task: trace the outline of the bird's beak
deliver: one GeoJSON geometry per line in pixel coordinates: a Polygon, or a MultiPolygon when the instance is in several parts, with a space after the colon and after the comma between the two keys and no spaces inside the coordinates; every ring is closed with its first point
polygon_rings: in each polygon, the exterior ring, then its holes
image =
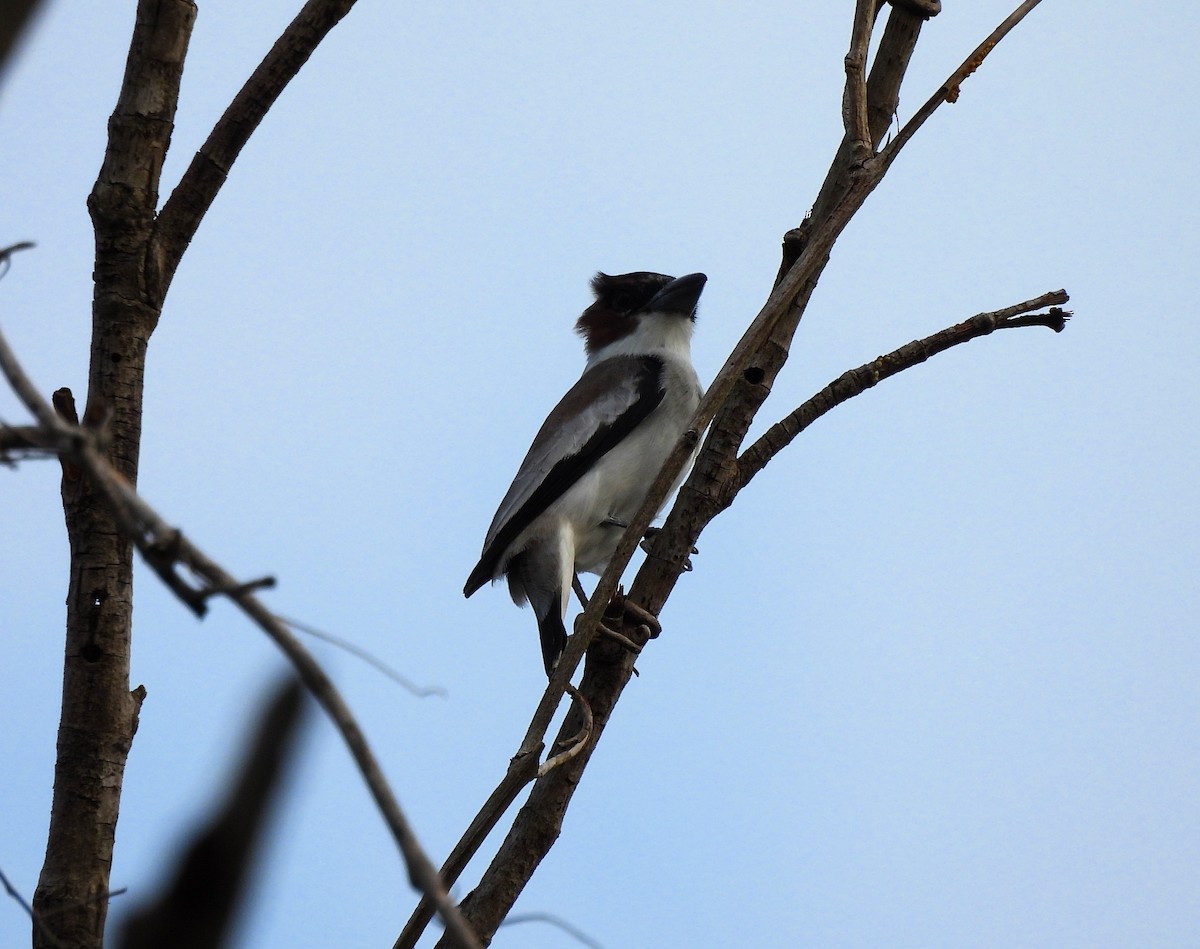
{"type": "Polygon", "coordinates": [[[672,313],[693,317],[699,299],[707,280],[706,274],[700,273],[693,273],[674,279],[659,291],[640,311],[650,313],[655,312],[672,313]]]}

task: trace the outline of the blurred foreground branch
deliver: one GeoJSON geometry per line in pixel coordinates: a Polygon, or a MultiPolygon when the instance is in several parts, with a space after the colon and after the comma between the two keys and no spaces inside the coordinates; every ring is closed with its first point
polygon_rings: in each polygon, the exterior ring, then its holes
{"type": "MultiPolygon", "coordinates": [[[[283,623],[253,593],[267,584],[270,578],[241,583],[191,543],[180,531],[169,526],[107,461],[97,444],[102,434],[64,419],[38,394],[0,331],[0,369],[16,394],[36,419],[46,439],[60,457],[79,468],[112,511],[123,535],[130,539],[164,582],[198,615],[203,615],[207,599],[218,594],[231,600],[279,646],[341,734],[402,853],[412,885],[433,901],[456,945],[469,949],[479,946],[412,831],[359,726],[339,692],[318,663],[283,623]],[[180,565],[203,582],[199,587],[190,586],[178,572],[180,565]]],[[[69,400],[69,390],[58,390],[55,402],[64,406],[69,400]]]]}
{"type": "Polygon", "coordinates": [[[178,859],[173,879],[154,902],[135,909],[122,926],[118,949],[218,949],[225,945],[252,870],[264,829],[279,800],[284,778],[291,767],[304,718],[303,689],[298,681],[290,678],[280,685],[261,713],[255,733],[247,740],[238,774],[231,783],[225,806],[194,835],[178,859]]]}

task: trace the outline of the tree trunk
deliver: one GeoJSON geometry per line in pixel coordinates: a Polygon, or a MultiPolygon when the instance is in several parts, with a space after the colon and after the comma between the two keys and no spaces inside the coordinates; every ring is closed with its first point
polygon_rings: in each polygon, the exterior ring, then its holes
{"type": "MultiPolygon", "coordinates": [[[[144,690],[129,691],[132,606],[132,544],[121,536],[111,511],[102,504],[71,465],[64,465],[63,499],[70,554],[62,712],[58,734],[54,789],[46,857],[34,897],[34,947],[96,949],[103,945],[109,878],[123,777],[144,690]]],[[[107,151],[88,205],[96,235],[92,337],[85,423],[103,431],[112,465],[131,483],[136,483],[141,427],[144,365],[148,342],[161,310],[163,290],[151,248],[160,173],[170,139],[181,73],[196,9],[191,0],[141,0],[121,90],[110,124],[107,151]]],[[[74,414],[70,393],[61,389],[54,400],[61,413],[74,414]]]]}

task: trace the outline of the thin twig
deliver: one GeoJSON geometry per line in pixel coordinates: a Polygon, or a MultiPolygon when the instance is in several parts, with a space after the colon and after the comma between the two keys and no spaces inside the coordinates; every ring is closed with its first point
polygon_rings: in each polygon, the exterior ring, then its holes
{"type": "Polygon", "coordinates": [[[49,930],[39,915],[35,913],[31,905],[14,886],[4,872],[0,869],[0,883],[8,894],[26,913],[43,938],[56,947],[63,947],[62,943],[53,932],[49,930]]]}
{"type": "Polygon", "coordinates": [[[771,427],[737,458],[737,482],[727,498],[728,502],[787,445],[818,418],[842,403],[891,377],[957,345],[988,335],[999,329],[1043,325],[1060,333],[1069,314],[1057,307],[1069,300],[1068,293],[1060,289],[1000,310],[979,314],[930,336],[910,343],[842,375],[771,427]],[[1026,315],[1045,306],[1053,306],[1048,312],[1026,315]]]}
{"type": "Polygon", "coordinates": [[[590,949],[605,949],[602,945],[578,928],[556,915],[544,912],[528,912],[530,913],[511,914],[501,922],[500,927],[516,925],[531,922],[542,922],[556,927],[562,930],[590,949]]]}
{"type": "MultiPolygon", "coordinates": [[[[464,949],[475,949],[481,945],[455,907],[433,866],[419,844],[357,722],[336,687],[308,651],[278,618],[250,590],[163,520],[112,467],[96,447],[89,432],[61,420],[32,384],[0,331],[0,368],[13,390],[54,440],[59,454],[77,463],[115,514],[123,532],[135,543],[143,554],[161,558],[173,554],[175,563],[182,563],[209,584],[208,590],[190,592],[207,596],[216,591],[229,598],[272,639],[292,663],[300,677],[339,730],[400,849],[413,887],[431,897],[449,932],[464,949]]],[[[194,603],[182,594],[185,603],[195,609],[194,603]]]]}
{"type": "Polygon", "coordinates": [[[11,255],[19,251],[33,248],[36,245],[30,241],[23,241],[9,246],[0,250],[0,277],[6,275],[11,265],[11,255]]]}
{"type": "Polygon", "coordinates": [[[198,226],[226,179],[235,160],[268,111],[324,38],[353,7],[355,0],[308,0],[239,91],[212,130],[163,207],[156,222],[153,242],[159,268],[159,280],[164,292],[198,226]]]}
{"type": "Polygon", "coordinates": [[[364,661],[404,688],[418,698],[433,696],[447,697],[447,691],[441,687],[423,687],[417,685],[374,655],[351,641],[319,629],[295,619],[276,613],[276,618],[296,630],[331,644],[351,654],[364,661]]]}
{"type": "Polygon", "coordinates": [[[957,102],[961,84],[978,69],[985,59],[997,45],[1041,0],[1025,0],[977,47],[905,124],[887,146],[881,150],[876,160],[885,167],[891,164],[899,152],[916,133],[930,116],[945,102],[957,102]]]}

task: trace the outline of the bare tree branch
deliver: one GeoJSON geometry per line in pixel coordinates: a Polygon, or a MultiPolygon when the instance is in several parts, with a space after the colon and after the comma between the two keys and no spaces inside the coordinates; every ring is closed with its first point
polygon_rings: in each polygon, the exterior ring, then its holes
{"type": "Polygon", "coordinates": [[[159,284],[163,294],[198,226],[226,179],[235,160],[268,111],[328,33],[353,8],[354,0],[308,0],[240,90],[216,124],[163,207],[156,223],[153,245],[159,284]]]}
{"type": "Polygon", "coordinates": [[[351,641],[327,632],[295,619],[276,614],[277,619],[296,630],[340,648],[365,662],[418,698],[435,696],[446,697],[447,693],[445,689],[439,686],[419,686],[374,655],[351,641]]]}
{"type": "Polygon", "coordinates": [[[64,945],[46,925],[36,913],[28,902],[11,882],[2,870],[0,870],[0,883],[6,892],[26,913],[30,918],[34,929],[38,931],[43,941],[55,949],[65,949],[64,945]]]}
{"type": "Polygon", "coordinates": [[[241,763],[223,807],[194,834],[177,858],[173,879],[154,900],[135,909],[124,921],[119,942],[120,949],[216,949],[223,946],[245,894],[245,881],[253,867],[266,824],[278,802],[280,788],[291,765],[306,710],[302,685],[291,676],[273,690],[274,694],[259,715],[254,734],[246,741],[241,763]]]}
{"type": "MultiPolygon", "coordinates": [[[[45,919],[53,915],[63,939],[75,949],[99,949],[103,938],[109,872],[126,758],[136,727],[143,691],[128,688],[132,632],[132,548],[116,517],[128,520],[135,511],[111,508],[98,497],[103,488],[77,470],[88,457],[92,475],[110,462],[114,481],[131,494],[136,483],[141,439],[143,384],[146,350],[179,260],[236,155],[277,96],[326,33],[349,8],[352,0],[310,0],[224,115],[162,214],[157,216],[161,171],[172,133],[182,71],[196,13],[194,0],[139,0],[122,86],[108,126],[108,141],[101,169],[88,201],[96,237],[92,332],[87,399],[79,434],[56,428],[63,469],[62,496],[71,556],[62,706],[47,854],[32,905],[45,919]]],[[[202,612],[205,597],[221,592],[241,603],[267,579],[238,584],[228,577],[197,592],[177,573],[170,555],[179,538],[160,532],[151,548],[143,535],[141,545],[164,580],[195,611],[202,612]]],[[[60,394],[64,412],[74,404],[64,389],[60,394]]]]}
{"type": "Polygon", "coordinates": [[[43,454],[47,452],[54,452],[52,446],[48,444],[42,431],[39,426],[9,426],[0,420],[0,463],[10,463],[11,459],[7,457],[10,452],[25,454],[43,454]]]}
{"type": "Polygon", "coordinates": [[[890,165],[900,151],[943,102],[956,102],[959,96],[961,84],[978,69],[984,60],[999,43],[1042,0],[1026,0],[1009,15],[963,62],[900,130],[898,134],[880,154],[879,159],[884,165],[890,165]]]}
{"type": "Polygon", "coordinates": [[[480,945],[449,896],[433,866],[419,844],[357,722],[335,686],[308,651],[287,628],[252,592],[260,581],[245,584],[238,581],[171,526],[137,494],[132,485],[115,470],[97,448],[91,432],[62,420],[32,385],[0,331],[0,371],[55,444],[57,452],[79,466],[114,514],[122,533],[131,540],[160,574],[175,578],[167,584],[196,612],[207,597],[220,594],[230,599],[274,641],[292,663],[304,683],[337,727],[402,853],[412,885],[433,900],[455,946],[472,949],[480,945]],[[200,588],[188,587],[174,568],[180,564],[207,584],[200,588]]]}
{"type": "Polygon", "coordinates": [[[583,945],[591,949],[605,949],[602,945],[580,929],[555,914],[540,912],[529,912],[531,913],[509,914],[500,926],[504,927],[533,922],[542,922],[553,926],[565,932],[583,945]]]}
{"type": "Polygon", "coordinates": [[[738,458],[738,474],[734,489],[728,496],[729,502],[785,447],[818,418],[842,403],[893,376],[953,347],[1002,329],[1026,326],[1044,326],[1061,333],[1069,314],[1056,307],[1069,301],[1068,293],[1061,290],[1047,293],[1039,297],[1001,310],[979,314],[928,337],[911,342],[890,353],[843,374],[769,429],[738,458]],[[1048,305],[1056,305],[1051,311],[1027,316],[1021,315],[1048,305]]]}
{"type": "MultiPolygon", "coordinates": [[[[846,135],[810,217],[786,242],[780,280],[705,394],[688,430],[649,489],[643,509],[632,520],[579,620],[516,755],[536,755],[564,689],[585,651],[589,659],[579,688],[593,710],[596,738],[575,758],[538,779],[504,842],[477,886],[462,903],[465,916],[485,939],[491,935],[558,834],[564,812],[614,705],[632,672],[634,656],[596,638],[600,619],[617,589],[617,582],[638,543],[705,428],[714,423],[694,469],[631,588],[628,599],[656,616],[668,597],[701,530],[723,506],[722,499],[734,485],[737,452],[753,418],[786,359],[791,339],[837,237],[884,175],[899,149],[892,149],[889,161],[856,159],[853,137],[846,135]]],[[[867,84],[867,118],[872,149],[877,148],[895,110],[896,98],[922,23],[937,9],[934,3],[894,2],[867,84]]],[[[580,724],[573,708],[559,732],[561,741],[578,729],[580,724]]],[[[646,634],[624,622],[617,631],[641,645],[646,634]]]]}
{"type": "Polygon", "coordinates": [[[876,0],[857,0],[853,22],[850,48],[845,58],[846,83],[843,98],[843,120],[845,131],[860,159],[864,159],[874,153],[869,130],[866,79],[866,64],[871,34],[876,12],[876,0]]]}
{"type": "Polygon", "coordinates": [[[40,0],[7,0],[0,8],[0,78],[2,78],[9,64],[10,57],[14,53],[23,34],[30,24],[40,4],[40,0]]]}

